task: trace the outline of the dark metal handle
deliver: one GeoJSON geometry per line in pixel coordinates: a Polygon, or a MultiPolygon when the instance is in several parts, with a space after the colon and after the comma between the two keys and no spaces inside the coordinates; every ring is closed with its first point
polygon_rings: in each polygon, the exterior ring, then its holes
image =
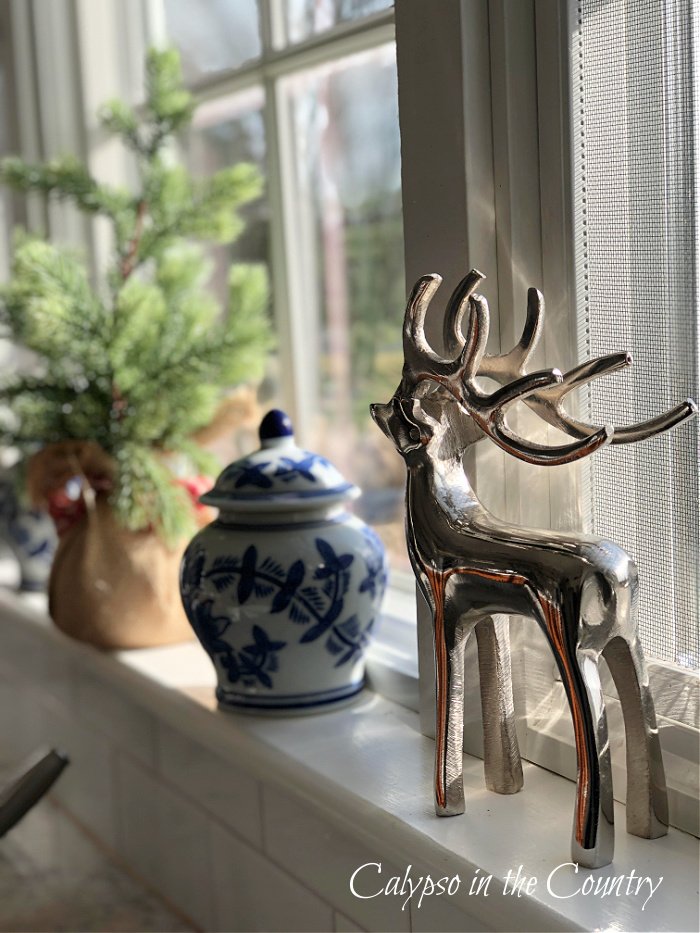
{"type": "Polygon", "coordinates": [[[60,775],[69,762],[69,758],[61,752],[54,749],[47,752],[41,751],[36,753],[18,769],[17,773],[6,787],[0,791],[0,837],[4,836],[44,795],[60,775]]]}

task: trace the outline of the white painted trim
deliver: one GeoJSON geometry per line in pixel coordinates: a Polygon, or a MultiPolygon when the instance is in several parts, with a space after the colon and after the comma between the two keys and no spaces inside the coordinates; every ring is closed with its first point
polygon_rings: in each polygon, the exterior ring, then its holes
{"type": "MultiPolygon", "coordinates": [[[[24,0],[11,0],[10,8],[10,19],[12,31],[14,82],[17,97],[16,109],[21,118],[18,122],[18,135],[19,153],[28,160],[40,160],[43,155],[37,86],[36,59],[32,5],[24,0]]],[[[26,209],[28,228],[34,232],[44,231],[49,227],[44,199],[35,194],[26,198],[26,209]]]]}
{"type": "MultiPolygon", "coordinates": [[[[83,85],[77,53],[76,11],[72,0],[60,0],[47,4],[32,0],[34,39],[36,45],[37,95],[42,141],[42,159],[48,159],[66,154],[74,154],[80,159],[86,156],[85,126],[83,118],[83,85]]],[[[89,223],[84,216],[71,205],[52,199],[48,203],[49,232],[57,242],[90,251],[92,245],[88,234],[89,223]]]]}
{"type": "Polygon", "coordinates": [[[265,85],[267,98],[266,115],[266,139],[269,165],[268,192],[271,216],[278,218],[278,224],[271,224],[271,240],[275,318],[279,331],[278,354],[281,389],[301,443],[310,435],[315,401],[318,396],[316,385],[316,367],[299,365],[308,353],[310,336],[314,331],[308,332],[309,318],[317,320],[319,315],[315,289],[316,275],[312,265],[313,251],[308,248],[310,232],[307,224],[300,224],[299,219],[292,122],[289,108],[285,106],[284,94],[277,83],[268,78],[265,85]]]}

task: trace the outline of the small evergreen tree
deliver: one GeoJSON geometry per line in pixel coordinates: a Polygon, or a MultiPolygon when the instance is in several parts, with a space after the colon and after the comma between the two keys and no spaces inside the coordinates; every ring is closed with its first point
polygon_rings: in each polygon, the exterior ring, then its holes
{"type": "Polygon", "coordinates": [[[0,162],[0,180],[19,192],[39,192],[71,202],[88,215],[107,217],[113,230],[114,259],[99,287],[93,287],[81,258],[25,232],[17,236],[10,283],[0,289],[0,322],[10,340],[31,350],[37,360],[31,376],[18,375],[0,380],[0,394],[7,406],[0,416],[0,444],[16,447],[25,456],[51,442],[73,439],[97,441],[114,460],[116,472],[111,501],[121,525],[132,530],[155,527],[169,543],[190,531],[192,505],[167,466],[166,454],[186,455],[194,467],[203,472],[212,470],[211,457],[192,440],[192,434],[211,421],[226,387],[260,377],[270,340],[266,311],[268,290],[264,267],[235,265],[229,272],[229,310],[222,320],[216,299],[205,289],[211,267],[197,241],[232,242],[243,227],[236,209],[259,194],[262,182],[255,167],[240,163],[199,182],[165,156],[164,149],[173,135],[189,126],[194,102],[182,84],[179,56],[173,49],[148,52],[146,64],[146,100],[143,120],[120,99],[107,103],[99,114],[102,125],[122,140],[136,159],[140,190],[134,193],[96,181],[81,162],[70,156],[35,166],[13,156],[0,162]]]}

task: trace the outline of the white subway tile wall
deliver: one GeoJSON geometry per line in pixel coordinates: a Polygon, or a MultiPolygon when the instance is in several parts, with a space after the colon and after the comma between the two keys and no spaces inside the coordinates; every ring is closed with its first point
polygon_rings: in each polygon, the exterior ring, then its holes
{"type": "Polygon", "coordinates": [[[124,755],[118,758],[119,841],[118,850],[127,863],[136,867],[137,871],[172,903],[204,930],[213,930],[214,918],[211,887],[211,857],[209,845],[209,817],[203,810],[192,805],[178,793],[170,789],[157,772],[150,772],[124,755]]]}
{"type": "MultiPolygon", "coordinates": [[[[214,863],[214,886],[216,930],[285,931],[297,930],[312,931],[331,931],[333,927],[333,913],[331,905],[324,901],[310,888],[292,878],[266,857],[223,828],[213,825],[211,838],[214,863]]],[[[306,844],[302,838],[299,842],[300,849],[306,844]]]]}
{"type": "Polygon", "coordinates": [[[230,763],[165,724],[161,724],[158,731],[158,770],[179,792],[205,810],[219,823],[226,826],[259,848],[262,848],[262,824],[259,786],[256,780],[242,769],[231,767],[230,763]]]}
{"type": "Polygon", "coordinates": [[[41,744],[60,747],[70,755],[71,764],[53,790],[53,798],[188,921],[204,931],[411,931],[411,911],[402,911],[395,898],[355,899],[347,884],[353,869],[366,862],[382,860],[385,873],[399,871],[381,852],[333,826],[305,800],[263,782],[198,743],[129,698],[120,685],[91,674],[80,655],[77,661],[66,660],[50,641],[44,645],[27,629],[3,630],[3,650],[0,665],[0,765],[15,763],[41,744]]]}
{"type": "MultiPolygon", "coordinates": [[[[349,879],[357,868],[368,863],[381,862],[383,879],[403,873],[403,869],[380,857],[375,850],[334,827],[322,815],[301,803],[293,796],[268,787],[263,787],[263,814],[265,847],[268,854],[286,870],[301,880],[313,879],[318,891],[324,891],[333,904],[355,922],[371,930],[410,931],[410,912],[408,906],[403,911],[400,898],[378,896],[365,900],[355,897],[350,890],[349,879]]],[[[381,887],[376,873],[369,883],[375,882],[373,890],[366,890],[369,895],[381,887]]]]}
{"type": "MultiPolygon", "coordinates": [[[[147,675],[130,660],[97,652],[64,638],[43,619],[0,592],[0,770],[43,744],[63,747],[73,761],[53,789],[54,799],[179,917],[181,924],[202,930],[413,931],[444,930],[579,930],[614,926],[616,905],[589,902],[553,901],[544,892],[522,901],[503,897],[471,898],[466,885],[476,869],[502,879],[516,858],[538,872],[566,859],[566,832],[574,785],[527,763],[524,794],[496,798],[484,789],[482,761],[464,759],[469,811],[464,820],[435,820],[429,796],[433,755],[430,741],[418,733],[416,716],[371,695],[341,714],[264,721],[215,712],[210,686],[203,703],[170,683],[185,651],[158,649],[159,672],[147,675]],[[354,898],[348,887],[357,866],[382,862],[382,883],[409,870],[412,881],[429,872],[434,880],[457,873],[466,881],[456,897],[412,900],[403,911],[399,897],[354,898]]],[[[652,844],[623,833],[624,813],[618,807],[615,871],[658,871],[691,889],[697,876],[697,850],[691,837],[675,830],[652,844]]],[[[631,921],[638,930],[691,929],[694,900],[678,898],[669,884],[631,921]]],[[[379,874],[364,874],[367,892],[379,890],[379,874]]]]}
{"type": "Polygon", "coordinates": [[[75,679],[75,686],[77,707],[81,712],[81,718],[88,724],[109,737],[112,744],[126,748],[130,756],[153,768],[156,762],[156,729],[154,719],[122,693],[112,690],[106,691],[101,680],[81,672],[81,676],[75,679]]]}

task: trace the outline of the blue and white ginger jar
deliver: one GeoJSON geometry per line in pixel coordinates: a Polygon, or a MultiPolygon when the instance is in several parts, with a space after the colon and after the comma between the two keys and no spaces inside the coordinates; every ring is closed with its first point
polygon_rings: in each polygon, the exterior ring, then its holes
{"type": "Polygon", "coordinates": [[[48,512],[26,506],[20,501],[16,486],[16,477],[12,471],[0,473],[0,540],[8,545],[19,568],[19,589],[26,592],[41,592],[46,591],[57,542],[54,524],[48,512]]]}
{"type": "Polygon", "coordinates": [[[384,549],[377,535],[362,521],[345,510],[348,502],[359,495],[359,489],[346,481],[330,461],[296,446],[289,418],[281,411],[270,411],[260,425],[261,449],[229,465],[220,475],[213,489],[200,498],[203,503],[220,508],[220,516],[197,534],[184,553],[180,581],[182,601],[192,627],[215,666],[218,680],[217,699],[221,707],[250,711],[319,712],[354,697],[364,686],[365,653],[378,618],[388,573],[384,549]]]}

